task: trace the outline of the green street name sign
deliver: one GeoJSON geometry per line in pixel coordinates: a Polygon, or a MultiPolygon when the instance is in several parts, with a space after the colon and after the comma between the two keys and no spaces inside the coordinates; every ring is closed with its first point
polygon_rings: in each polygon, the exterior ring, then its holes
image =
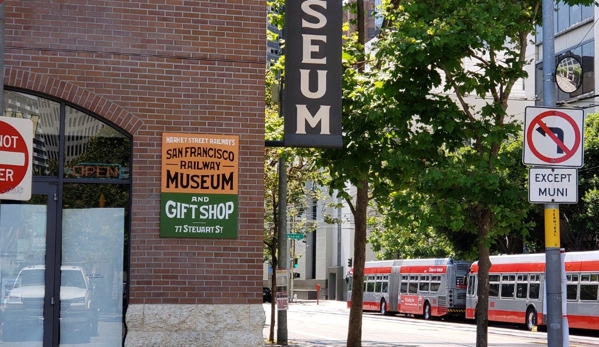
{"type": "Polygon", "coordinates": [[[286,235],[288,239],[303,239],[305,237],[304,234],[296,233],[288,233],[286,235]]]}

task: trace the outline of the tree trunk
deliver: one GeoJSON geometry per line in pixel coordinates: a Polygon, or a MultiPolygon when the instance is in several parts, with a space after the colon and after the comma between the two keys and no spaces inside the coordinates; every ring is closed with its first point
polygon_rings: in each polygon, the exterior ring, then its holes
{"type": "Polygon", "coordinates": [[[487,243],[488,233],[490,227],[491,213],[488,208],[483,208],[480,212],[478,220],[478,233],[477,244],[479,261],[478,278],[478,288],[477,290],[478,300],[476,312],[476,322],[477,326],[476,337],[476,347],[487,347],[488,341],[488,325],[489,289],[489,272],[491,264],[489,256],[490,256],[489,247],[487,243]]]}
{"type": "MultiPolygon", "coordinates": [[[[352,211],[354,219],[354,249],[353,266],[352,285],[351,302],[349,322],[347,342],[347,347],[361,347],[362,333],[362,314],[364,283],[365,250],[366,244],[366,226],[368,199],[368,181],[364,180],[357,187],[357,193],[355,207],[352,211]]],[[[358,40],[364,50],[366,32],[365,27],[365,15],[364,0],[357,0],[357,22],[358,40]]],[[[361,63],[358,67],[358,70],[363,71],[364,67],[361,63]]]]}
{"type": "Polygon", "coordinates": [[[368,181],[363,181],[357,189],[356,203],[354,213],[355,234],[354,237],[354,253],[351,300],[348,335],[347,340],[347,347],[361,347],[362,333],[362,314],[365,258],[366,238],[366,227],[368,199],[368,181]]]}

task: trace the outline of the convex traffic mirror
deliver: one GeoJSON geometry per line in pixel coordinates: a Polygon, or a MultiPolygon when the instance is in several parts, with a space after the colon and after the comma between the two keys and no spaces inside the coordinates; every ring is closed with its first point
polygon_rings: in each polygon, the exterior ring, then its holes
{"type": "Polygon", "coordinates": [[[556,83],[559,89],[565,93],[573,93],[582,85],[582,66],[579,59],[569,53],[566,55],[558,58],[558,63],[556,67],[556,74],[555,72],[556,83]]]}

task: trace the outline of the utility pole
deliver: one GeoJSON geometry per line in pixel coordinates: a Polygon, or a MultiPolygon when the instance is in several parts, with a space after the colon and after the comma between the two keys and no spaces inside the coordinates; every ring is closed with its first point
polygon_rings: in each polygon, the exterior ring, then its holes
{"type": "MultiPolygon", "coordinates": [[[[546,260],[546,284],[547,314],[546,318],[548,347],[563,347],[562,317],[561,268],[560,235],[559,204],[544,204],[546,260]]],[[[556,103],[554,78],[555,66],[554,21],[554,0],[542,0],[543,42],[543,106],[555,107],[556,103]]]]}
{"type": "Polygon", "coordinates": [[[287,312],[288,300],[287,291],[288,269],[289,257],[287,243],[287,231],[286,200],[287,181],[285,160],[282,155],[279,159],[279,190],[278,221],[279,225],[278,242],[278,263],[277,274],[276,299],[278,312],[277,333],[277,343],[282,346],[288,346],[287,312]],[[284,276],[279,276],[279,273],[284,273],[284,276]]]}

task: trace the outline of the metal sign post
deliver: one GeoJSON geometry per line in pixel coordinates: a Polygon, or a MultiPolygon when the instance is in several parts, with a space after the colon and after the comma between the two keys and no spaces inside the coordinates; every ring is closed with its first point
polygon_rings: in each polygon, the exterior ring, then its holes
{"type": "MultiPolygon", "coordinates": [[[[560,239],[559,216],[559,204],[546,204],[544,209],[545,221],[546,269],[547,317],[546,316],[547,334],[547,341],[548,347],[563,347],[562,316],[561,271],[560,239]]],[[[554,25],[554,0],[542,0],[542,7],[543,39],[543,106],[555,107],[555,87],[554,82],[555,60],[554,25]]]]}
{"type": "MultiPolygon", "coordinates": [[[[567,324],[562,285],[562,261],[560,255],[560,222],[559,203],[578,203],[578,185],[577,168],[583,167],[584,119],[584,110],[574,109],[543,107],[527,107],[525,113],[523,163],[532,166],[529,170],[529,202],[534,203],[544,203],[545,226],[546,264],[545,270],[546,304],[547,313],[544,322],[547,326],[548,347],[563,347],[568,340],[567,324]]],[[[552,52],[544,57],[544,73],[544,105],[555,106],[554,95],[555,87],[553,81],[554,61],[552,52]]],[[[544,30],[552,33],[551,27],[544,22],[544,30]]],[[[544,46],[544,52],[553,50],[544,46]]],[[[550,43],[552,37],[543,43],[550,43]]]]}
{"type": "Polygon", "coordinates": [[[277,281],[275,297],[276,297],[278,317],[277,332],[277,343],[282,346],[288,346],[287,316],[288,300],[287,293],[288,263],[287,251],[288,253],[286,235],[287,231],[286,200],[287,181],[285,160],[282,155],[279,159],[279,210],[278,219],[279,227],[277,239],[278,239],[278,264],[276,281],[277,281]]]}

